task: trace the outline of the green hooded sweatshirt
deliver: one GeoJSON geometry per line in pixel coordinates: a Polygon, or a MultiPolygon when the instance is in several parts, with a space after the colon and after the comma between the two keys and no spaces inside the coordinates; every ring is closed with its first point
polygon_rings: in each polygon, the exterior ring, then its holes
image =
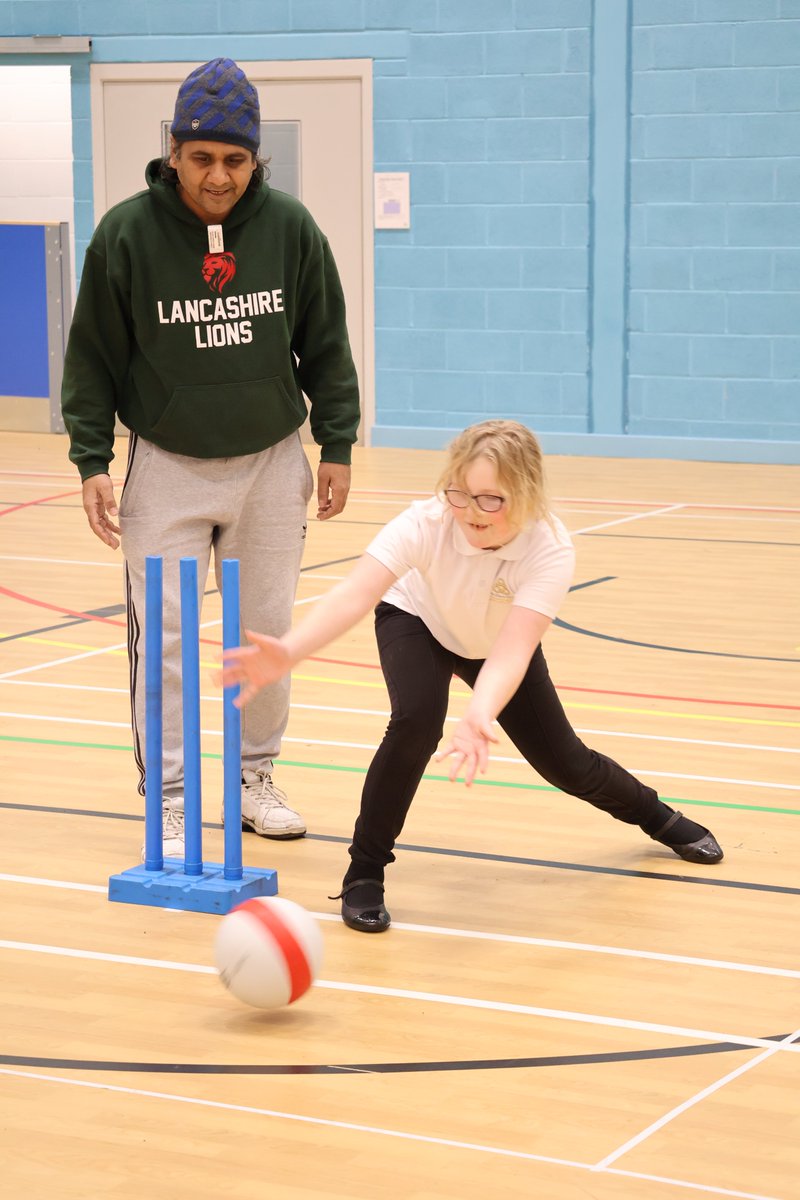
{"type": "Polygon", "coordinates": [[[115,419],[167,451],[198,458],[234,457],[253,453],[280,442],[305,422],[304,392],[310,401],[311,431],[324,461],[348,464],[359,421],[358,384],[347,335],[343,292],[328,242],[306,209],[295,199],[264,184],[258,191],[246,191],[222,225],[224,249],[210,252],[208,227],[182,203],[174,187],[159,178],[160,159],[147,167],[148,189],[116,205],[101,219],[88,248],[66,353],[61,406],[71,445],[70,456],[84,479],[107,472],[113,453],[115,419]]]}

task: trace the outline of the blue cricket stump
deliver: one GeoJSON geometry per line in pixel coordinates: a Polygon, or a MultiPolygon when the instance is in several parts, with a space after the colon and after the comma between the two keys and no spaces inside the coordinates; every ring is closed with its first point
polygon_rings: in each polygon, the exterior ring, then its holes
{"type": "MultiPolygon", "coordinates": [[[[145,600],[145,862],[109,878],[108,900],[184,910],[224,914],[251,897],[278,894],[277,871],[242,867],[241,780],[241,713],[234,703],[239,686],[223,690],[223,772],[224,864],[204,864],[202,858],[202,826],[198,594],[197,559],[180,559],[182,696],[183,716],[185,859],[163,858],[162,798],[163,776],[163,567],[161,556],[146,557],[145,600]]],[[[222,564],[223,649],[240,644],[239,560],[227,559],[222,564]]]]}

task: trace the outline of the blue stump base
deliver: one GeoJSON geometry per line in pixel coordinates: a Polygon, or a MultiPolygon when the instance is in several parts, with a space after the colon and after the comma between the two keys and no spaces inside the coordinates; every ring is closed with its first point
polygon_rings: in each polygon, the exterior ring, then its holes
{"type": "Polygon", "coordinates": [[[261,869],[243,868],[242,878],[237,880],[224,879],[224,864],[205,864],[201,875],[187,875],[184,871],[184,859],[164,859],[162,871],[147,870],[143,864],[109,877],[108,901],[147,905],[170,909],[225,914],[248,899],[260,896],[272,896],[278,893],[277,871],[273,869],[261,869]]]}

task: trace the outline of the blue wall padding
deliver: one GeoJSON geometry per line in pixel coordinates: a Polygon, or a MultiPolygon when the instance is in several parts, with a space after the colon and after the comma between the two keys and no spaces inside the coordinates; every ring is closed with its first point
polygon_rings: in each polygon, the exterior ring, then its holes
{"type": "Polygon", "coordinates": [[[42,225],[0,225],[0,395],[34,397],[49,397],[45,230],[42,225]]]}

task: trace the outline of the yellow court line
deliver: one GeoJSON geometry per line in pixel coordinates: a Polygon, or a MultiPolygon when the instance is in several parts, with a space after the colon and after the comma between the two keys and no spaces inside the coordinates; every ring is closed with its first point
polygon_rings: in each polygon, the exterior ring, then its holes
{"type": "MultiPolygon", "coordinates": [[[[563,707],[593,711],[663,717],[673,717],[691,720],[783,727],[800,727],[800,721],[775,721],[764,719],[708,714],[688,713],[589,703],[565,699],[561,696],[563,707]]],[[[357,681],[328,677],[309,676],[294,672],[291,677],[296,681],[300,680],[312,682],[334,683],[340,685],[385,689],[383,682],[357,681]]],[[[471,697],[471,692],[452,690],[450,694],[457,697],[471,697]]]]}
{"type": "MultiPolygon", "coordinates": [[[[85,650],[102,650],[102,647],[71,642],[66,642],[54,639],[49,639],[28,635],[24,635],[16,639],[20,642],[30,642],[40,645],[76,651],[85,650]]],[[[120,649],[110,649],[105,652],[112,655],[127,656],[127,652],[124,648],[120,649]]],[[[118,636],[125,637],[125,628],[120,626],[118,636]]],[[[0,633],[0,638],[8,636],[0,633]]]]}
{"type": "MultiPolygon", "coordinates": [[[[716,714],[691,713],[591,703],[569,700],[561,696],[564,708],[640,716],[671,717],[685,720],[785,728],[800,728],[800,721],[778,720],[716,714]]],[[[362,688],[385,691],[385,684],[381,681],[360,681],[344,678],[309,675],[293,672],[292,680],[362,688]]],[[[96,650],[96,646],[32,637],[24,640],[34,641],[39,644],[74,650],[96,650]]],[[[203,669],[214,670],[219,669],[219,662],[201,661],[200,665],[203,669]]],[[[453,689],[450,695],[461,698],[468,698],[473,693],[453,689]]],[[[110,655],[127,657],[126,649],[107,650],[110,655]]]]}

